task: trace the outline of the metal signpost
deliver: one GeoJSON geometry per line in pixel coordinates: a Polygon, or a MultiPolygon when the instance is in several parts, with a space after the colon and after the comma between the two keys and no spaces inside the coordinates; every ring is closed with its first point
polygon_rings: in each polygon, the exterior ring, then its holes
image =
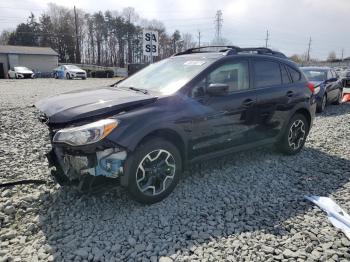
{"type": "Polygon", "coordinates": [[[157,31],[147,30],[144,29],[143,32],[143,55],[151,57],[150,58],[150,62],[153,63],[153,56],[158,56],[158,45],[159,47],[158,40],[158,33],[157,31]]]}

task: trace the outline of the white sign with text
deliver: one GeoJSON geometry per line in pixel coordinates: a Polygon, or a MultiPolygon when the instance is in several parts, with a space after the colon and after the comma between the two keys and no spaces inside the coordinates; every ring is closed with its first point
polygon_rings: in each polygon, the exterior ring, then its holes
{"type": "Polygon", "coordinates": [[[156,31],[147,30],[143,30],[143,54],[146,56],[158,56],[158,50],[159,44],[158,32],[156,31]]]}

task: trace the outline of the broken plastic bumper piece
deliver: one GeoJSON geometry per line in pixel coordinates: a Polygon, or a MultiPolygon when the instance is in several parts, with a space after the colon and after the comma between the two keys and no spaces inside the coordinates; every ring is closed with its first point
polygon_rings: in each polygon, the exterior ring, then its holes
{"type": "Polygon", "coordinates": [[[79,151],[77,152],[67,151],[60,147],[55,147],[48,155],[50,166],[55,166],[57,171],[69,181],[80,180],[87,175],[95,177],[119,178],[123,173],[124,162],[127,156],[126,151],[118,148],[109,148],[102,151],[98,151],[94,153],[89,153],[83,154],[79,151]]]}

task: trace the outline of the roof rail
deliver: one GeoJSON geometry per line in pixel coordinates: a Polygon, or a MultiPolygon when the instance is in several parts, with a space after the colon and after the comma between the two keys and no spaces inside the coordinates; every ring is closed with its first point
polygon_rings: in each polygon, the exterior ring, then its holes
{"type": "Polygon", "coordinates": [[[282,58],[286,58],[288,57],[281,52],[275,51],[271,49],[264,47],[260,47],[254,48],[254,47],[252,48],[241,48],[239,52],[249,52],[251,53],[256,52],[258,54],[267,55],[271,55],[276,56],[282,58]]]}
{"type": "Polygon", "coordinates": [[[206,46],[191,48],[181,52],[175,54],[172,56],[176,56],[195,53],[207,53],[212,51],[201,51],[201,49],[212,48],[223,48],[217,52],[226,52],[225,56],[226,55],[232,55],[240,53],[254,53],[264,55],[270,55],[282,58],[288,58],[283,53],[264,47],[257,47],[241,48],[237,46],[233,46],[227,45],[228,46],[222,45],[215,45],[211,46],[206,46]]]}
{"type": "Polygon", "coordinates": [[[203,53],[212,52],[210,51],[201,51],[201,49],[210,48],[224,48],[218,51],[221,52],[225,52],[229,50],[240,50],[240,47],[227,45],[213,45],[211,46],[204,46],[192,48],[186,50],[181,52],[179,52],[173,55],[174,56],[182,55],[186,54],[199,53],[203,53]],[[196,51],[197,50],[199,51],[196,51]]]}

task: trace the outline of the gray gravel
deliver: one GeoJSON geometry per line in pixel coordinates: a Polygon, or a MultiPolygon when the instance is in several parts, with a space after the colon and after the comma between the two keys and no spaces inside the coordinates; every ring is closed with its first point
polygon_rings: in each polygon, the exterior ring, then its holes
{"type": "MultiPolygon", "coordinates": [[[[305,148],[299,155],[289,157],[281,155],[270,148],[264,148],[231,155],[219,160],[214,160],[199,166],[195,166],[186,174],[173,193],[166,200],[151,206],[143,206],[131,200],[121,188],[99,195],[80,195],[72,190],[61,188],[53,183],[38,186],[32,185],[11,187],[0,191],[0,261],[150,261],[283,261],[350,261],[350,241],[327,221],[325,214],[308,202],[303,201],[304,194],[314,194],[333,197],[345,210],[350,211],[350,136],[350,103],[337,106],[329,106],[325,113],[317,116],[305,148]]],[[[48,149],[47,129],[36,120],[36,109],[30,106],[39,98],[66,91],[112,83],[114,80],[96,80],[76,81],[35,79],[37,80],[1,80],[0,85],[0,182],[23,178],[47,178],[49,171],[43,155],[48,149]]]]}

